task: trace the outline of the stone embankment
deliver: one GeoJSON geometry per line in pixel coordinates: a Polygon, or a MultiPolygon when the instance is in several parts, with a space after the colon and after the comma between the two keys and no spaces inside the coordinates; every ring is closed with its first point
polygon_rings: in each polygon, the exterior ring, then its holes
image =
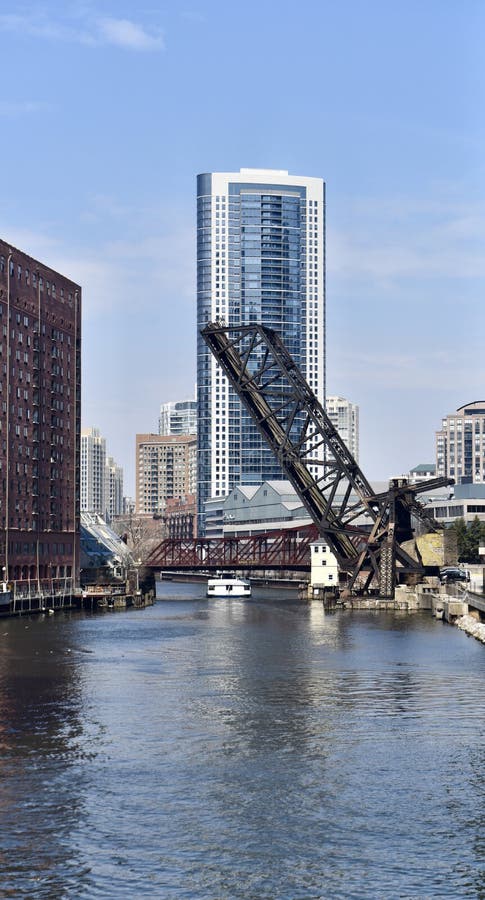
{"type": "Polygon", "coordinates": [[[483,643],[485,643],[485,623],[480,622],[472,615],[467,614],[456,619],[455,624],[469,635],[479,640],[483,643]]]}

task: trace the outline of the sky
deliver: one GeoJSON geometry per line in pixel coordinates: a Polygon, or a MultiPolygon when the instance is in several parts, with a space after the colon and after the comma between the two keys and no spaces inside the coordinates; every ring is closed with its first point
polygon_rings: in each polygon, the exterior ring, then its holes
{"type": "Polygon", "coordinates": [[[383,480],[435,459],[434,440],[442,418],[468,402],[485,399],[485,161],[484,144],[485,4],[480,0],[305,0],[297,4],[273,0],[143,3],[126,0],[27,3],[0,0],[0,167],[0,236],[80,284],[83,292],[83,427],[96,426],[106,438],[108,451],[125,470],[125,494],[134,496],[135,433],[157,432],[160,403],[194,397],[196,372],[195,191],[197,173],[254,167],[286,169],[292,174],[323,177],[327,194],[327,394],[340,394],[360,406],[360,465],[369,480],[383,480]]]}

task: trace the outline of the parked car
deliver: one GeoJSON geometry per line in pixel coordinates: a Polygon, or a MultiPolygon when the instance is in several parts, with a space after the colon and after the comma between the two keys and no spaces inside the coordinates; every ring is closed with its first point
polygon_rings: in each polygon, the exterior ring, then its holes
{"type": "Polygon", "coordinates": [[[441,583],[444,583],[454,581],[461,581],[470,582],[470,575],[469,571],[458,567],[444,567],[440,569],[440,579],[441,583]]]}

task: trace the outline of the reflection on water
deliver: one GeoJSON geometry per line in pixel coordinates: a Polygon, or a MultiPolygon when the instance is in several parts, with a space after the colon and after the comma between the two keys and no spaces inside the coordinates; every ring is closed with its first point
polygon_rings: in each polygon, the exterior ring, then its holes
{"type": "Polygon", "coordinates": [[[483,824],[484,648],[459,631],[425,616],[344,611],[326,615],[320,603],[303,604],[287,593],[257,590],[251,600],[206,600],[203,585],[163,584],[163,600],[147,610],[95,615],[68,614],[3,622],[0,628],[0,806],[1,810],[0,897],[69,898],[266,898],[485,897],[485,836],[483,824]]]}
{"type": "Polygon", "coordinates": [[[0,723],[1,847],[0,858],[1,886],[0,896],[62,897],[70,884],[75,884],[84,865],[81,856],[72,845],[71,835],[83,813],[83,805],[79,790],[79,778],[70,778],[81,759],[89,754],[85,747],[83,729],[79,716],[80,700],[76,653],[69,655],[59,628],[47,626],[47,617],[27,618],[17,620],[2,620],[0,635],[0,723]]]}

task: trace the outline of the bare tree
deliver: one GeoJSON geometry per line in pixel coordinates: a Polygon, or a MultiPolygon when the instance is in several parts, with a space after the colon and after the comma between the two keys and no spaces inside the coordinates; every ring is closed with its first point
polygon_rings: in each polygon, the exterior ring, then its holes
{"type": "Polygon", "coordinates": [[[118,517],[112,524],[113,529],[120,535],[127,545],[135,559],[143,564],[154,546],[165,537],[165,527],[161,518],[129,512],[127,515],[118,517]]]}

